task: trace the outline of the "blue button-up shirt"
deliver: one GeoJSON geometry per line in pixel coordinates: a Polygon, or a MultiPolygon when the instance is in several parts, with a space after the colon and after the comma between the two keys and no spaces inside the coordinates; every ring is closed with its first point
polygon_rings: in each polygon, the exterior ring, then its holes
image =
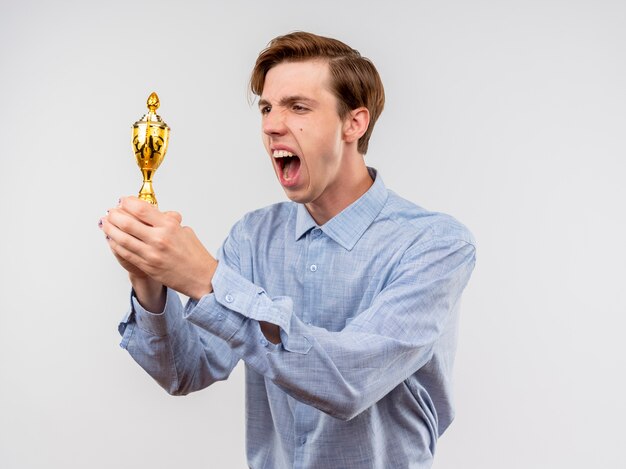
{"type": "Polygon", "coordinates": [[[464,226],[447,215],[426,211],[386,189],[380,177],[371,169],[374,183],[366,194],[322,226],[317,225],[304,206],[289,201],[251,212],[234,226],[218,254],[219,264],[212,281],[214,292],[183,307],[176,292],[168,291],[165,311],[158,315],[145,311],[134,298],[130,312],[120,326],[123,348],[171,394],[186,394],[227,378],[239,360],[244,360],[246,371],[247,458],[251,469],[306,468],[430,468],[437,440],[453,419],[450,378],[455,351],[460,297],[475,263],[474,239],[464,226]],[[259,320],[280,326],[281,344],[271,344],[261,332],[259,320]]]}

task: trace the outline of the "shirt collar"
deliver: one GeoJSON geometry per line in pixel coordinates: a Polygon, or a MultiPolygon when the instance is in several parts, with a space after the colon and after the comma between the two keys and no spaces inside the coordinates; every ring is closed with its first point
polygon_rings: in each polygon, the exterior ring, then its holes
{"type": "MultiPolygon", "coordinates": [[[[380,212],[385,204],[388,196],[387,190],[381,177],[374,168],[368,168],[370,175],[375,181],[366,193],[342,211],[319,228],[328,236],[347,250],[351,250],[380,212]]],[[[304,204],[298,204],[296,219],[295,237],[297,241],[310,230],[318,226],[306,208],[304,204]]]]}

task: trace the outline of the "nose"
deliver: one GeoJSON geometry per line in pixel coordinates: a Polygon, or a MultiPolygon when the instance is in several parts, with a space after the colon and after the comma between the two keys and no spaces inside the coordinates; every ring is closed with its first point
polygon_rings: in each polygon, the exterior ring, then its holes
{"type": "Polygon", "coordinates": [[[285,117],[283,113],[278,110],[272,110],[263,117],[262,128],[264,133],[269,136],[284,135],[286,132],[286,128],[285,117]]]}

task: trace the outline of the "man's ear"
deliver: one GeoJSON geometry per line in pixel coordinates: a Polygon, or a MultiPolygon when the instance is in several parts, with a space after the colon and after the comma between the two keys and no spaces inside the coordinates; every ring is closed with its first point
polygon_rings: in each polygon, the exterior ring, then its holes
{"type": "Polygon", "coordinates": [[[343,134],[344,141],[350,143],[358,141],[368,129],[370,119],[370,115],[368,109],[364,107],[360,107],[349,112],[344,121],[343,134]]]}

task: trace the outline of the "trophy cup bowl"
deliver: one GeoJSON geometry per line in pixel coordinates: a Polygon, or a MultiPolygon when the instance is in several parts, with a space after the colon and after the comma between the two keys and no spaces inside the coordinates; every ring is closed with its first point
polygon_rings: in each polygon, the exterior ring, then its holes
{"type": "Polygon", "coordinates": [[[158,205],[156,197],[154,193],[152,181],[155,173],[165,156],[168,146],[170,129],[167,125],[156,112],[160,104],[157,94],[152,92],[147,101],[148,113],[144,115],[141,119],[133,124],[132,135],[132,143],[136,161],[143,175],[143,183],[138,195],[139,198],[154,205],[158,205]]]}

